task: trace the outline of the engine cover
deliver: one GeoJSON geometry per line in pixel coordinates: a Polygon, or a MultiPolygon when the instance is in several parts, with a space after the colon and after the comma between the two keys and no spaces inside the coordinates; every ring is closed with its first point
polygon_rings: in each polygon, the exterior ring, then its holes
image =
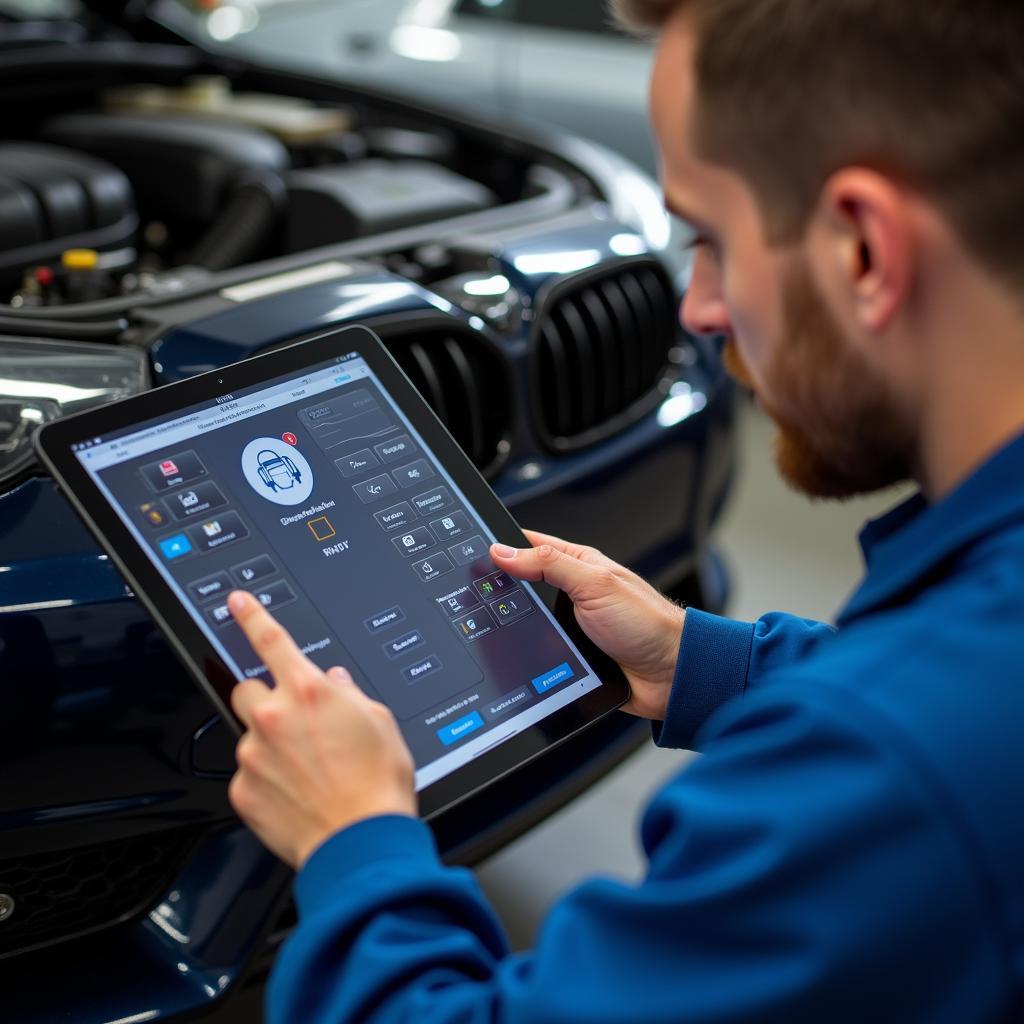
{"type": "Polygon", "coordinates": [[[5,241],[0,256],[0,280],[14,284],[25,267],[58,260],[62,251],[72,248],[107,250],[130,244],[138,224],[132,189],[127,177],[119,169],[97,158],[45,143],[0,143],[0,237],[5,241]]]}
{"type": "Polygon", "coordinates": [[[417,160],[387,161],[377,159],[351,164],[293,171],[286,176],[289,204],[286,246],[291,253],[342,241],[485,209],[498,201],[490,190],[437,164],[417,160]]]}

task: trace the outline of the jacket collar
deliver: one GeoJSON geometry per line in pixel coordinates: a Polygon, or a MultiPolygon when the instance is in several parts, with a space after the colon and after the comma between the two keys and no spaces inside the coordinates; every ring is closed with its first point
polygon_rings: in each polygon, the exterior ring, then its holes
{"type": "Polygon", "coordinates": [[[952,556],[987,536],[1014,522],[1024,522],[1024,434],[1004,447],[941,501],[931,504],[919,493],[881,517],[866,524],[859,537],[867,568],[866,576],[838,617],[840,625],[889,603],[917,585],[952,556]]]}

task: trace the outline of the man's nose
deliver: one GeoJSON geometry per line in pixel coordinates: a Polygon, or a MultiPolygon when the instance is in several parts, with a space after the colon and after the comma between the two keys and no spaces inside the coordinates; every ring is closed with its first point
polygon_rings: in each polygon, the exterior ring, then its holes
{"type": "Polygon", "coordinates": [[[721,291],[719,271],[713,260],[701,247],[695,252],[691,281],[680,310],[680,320],[684,328],[693,334],[706,336],[725,335],[731,334],[732,327],[721,291]]]}

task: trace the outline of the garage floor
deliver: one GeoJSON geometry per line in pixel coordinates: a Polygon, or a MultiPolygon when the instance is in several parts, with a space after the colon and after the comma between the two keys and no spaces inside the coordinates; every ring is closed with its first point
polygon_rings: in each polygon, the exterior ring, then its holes
{"type": "MultiPolygon", "coordinates": [[[[744,402],[739,437],[742,464],[733,499],[717,538],[731,565],[733,587],[730,615],[750,621],[775,608],[821,619],[831,619],[858,580],[862,569],[856,534],[865,519],[876,516],[899,501],[909,489],[844,503],[812,503],[788,490],[776,474],[772,457],[773,428],[760,413],[744,402]]],[[[596,873],[636,879],[644,869],[636,835],[641,812],[653,791],[692,757],[689,753],[659,750],[649,744],[583,797],[484,864],[477,875],[505,923],[515,949],[528,948],[548,907],[560,894],[596,873]]]]}

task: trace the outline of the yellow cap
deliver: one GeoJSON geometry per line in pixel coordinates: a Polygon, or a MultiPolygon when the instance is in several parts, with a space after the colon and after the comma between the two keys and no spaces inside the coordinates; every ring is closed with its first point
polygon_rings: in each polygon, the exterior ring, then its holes
{"type": "Polygon", "coordinates": [[[61,258],[62,264],[65,268],[78,270],[95,268],[98,263],[98,254],[95,250],[87,249],[70,249],[63,252],[61,258]]]}

